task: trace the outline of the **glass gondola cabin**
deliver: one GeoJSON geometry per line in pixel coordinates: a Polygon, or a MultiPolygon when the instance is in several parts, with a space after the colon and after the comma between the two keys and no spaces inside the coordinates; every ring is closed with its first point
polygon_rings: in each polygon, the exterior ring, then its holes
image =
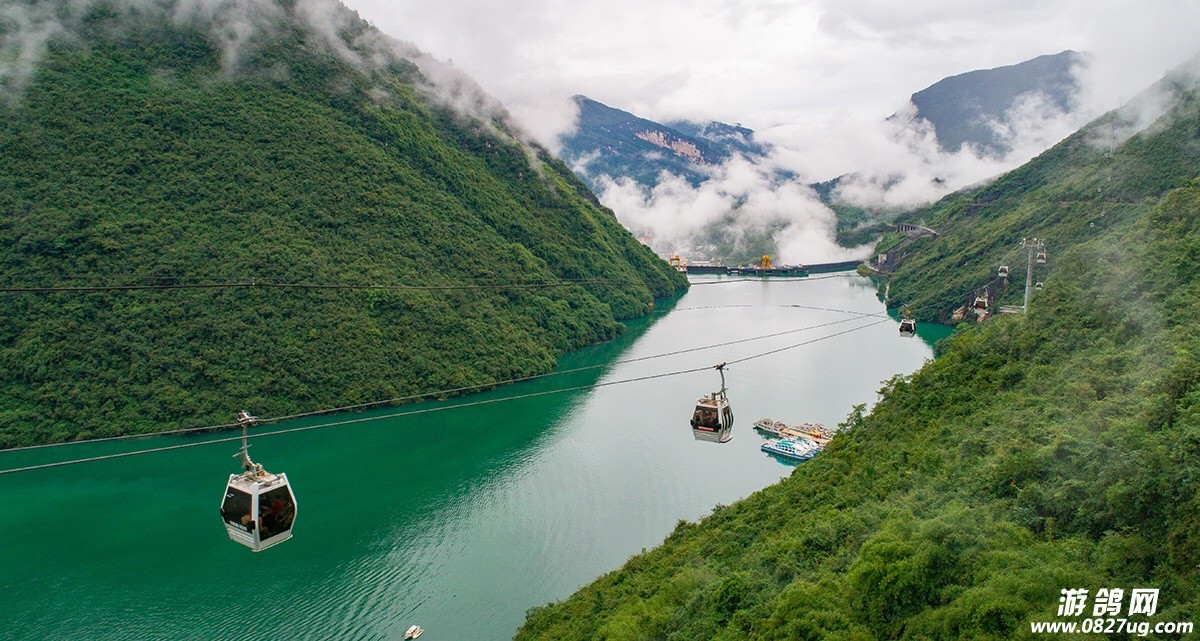
{"type": "Polygon", "coordinates": [[[1009,266],[1005,265],[1000,265],[998,271],[998,278],[1007,278],[1009,275],[1009,266]]]}
{"type": "Polygon", "coordinates": [[[708,442],[725,443],[731,440],[731,430],[734,419],[731,407],[723,389],[698,399],[692,418],[690,422],[695,439],[708,442]]]}
{"type": "Polygon", "coordinates": [[[220,512],[229,536],[234,541],[248,547],[257,552],[292,538],[292,528],[296,515],[296,502],[285,473],[273,474],[265,471],[260,464],[241,474],[231,474],[221,503],[220,512]]]}
{"type": "Polygon", "coordinates": [[[911,337],[915,335],[916,331],[916,320],[909,318],[901,319],[899,330],[900,335],[906,337],[911,337]]]}
{"type": "Polygon", "coordinates": [[[979,310],[986,311],[988,307],[988,301],[987,296],[983,294],[980,294],[976,297],[973,305],[974,309],[979,310]]]}

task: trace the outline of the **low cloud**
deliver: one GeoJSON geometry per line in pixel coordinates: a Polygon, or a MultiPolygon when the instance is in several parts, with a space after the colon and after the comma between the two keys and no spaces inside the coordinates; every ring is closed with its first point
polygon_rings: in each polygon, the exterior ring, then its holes
{"type": "MultiPolygon", "coordinates": [[[[398,56],[413,62],[429,82],[422,87],[428,97],[486,125],[500,120],[506,133],[555,148],[559,135],[574,128],[578,112],[570,96],[582,92],[661,121],[677,118],[743,121],[776,150],[757,164],[738,158],[711,170],[711,179],[696,189],[671,176],[650,192],[620,179],[608,180],[600,196],[628,223],[680,248],[714,225],[735,221],[727,233],[747,236],[769,234],[788,261],[811,261],[846,255],[832,243],[834,218],[805,185],[849,173],[835,195],[846,203],[891,211],[931,202],[950,191],[988,179],[1025,162],[1097,114],[1116,107],[1125,92],[1164,60],[1194,46],[1191,27],[1200,7],[1128,3],[1129,10],[1096,13],[1081,0],[1011,6],[974,0],[948,11],[943,3],[924,2],[899,10],[877,0],[847,4],[827,2],[690,12],[682,5],[569,4],[507,0],[495,5],[453,0],[436,5],[352,0],[352,7],[368,10],[389,32],[417,39],[446,59],[429,54],[411,43],[362,27],[355,13],[334,0],[295,0],[293,14],[342,59],[369,71],[398,56]],[[1081,93],[1082,108],[1065,114],[1037,95],[1028,96],[992,125],[1012,150],[999,159],[969,147],[950,154],[939,149],[931,131],[916,121],[879,122],[891,97],[902,96],[945,75],[1043,53],[1048,43],[1099,54],[1081,93]],[[480,80],[505,100],[504,106],[475,80],[480,80]],[[794,181],[779,181],[779,169],[797,176],[794,181]],[[1022,34],[1017,49],[1010,34],[1022,34]]],[[[71,39],[92,0],[0,1],[0,90],[10,99],[20,94],[48,43],[56,37],[71,39]]],[[[107,0],[111,7],[165,12],[178,22],[199,20],[211,26],[226,72],[235,73],[254,38],[285,18],[283,6],[273,0],[107,0]]],[[[1160,115],[1167,103],[1162,94],[1143,98],[1108,135],[1118,143],[1160,115]]]]}
{"type": "MultiPolygon", "coordinates": [[[[566,97],[580,93],[661,123],[676,120],[743,122],[777,148],[769,164],[794,172],[802,184],[850,174],[838,195],[846,201],[891,211],[933,201],[951,190],[984,181],[1028,160],[1093,116],[1112,110],[1195,49],[1194,25],[1200,17],[1200,4],[1117,1],[1100,12],[1086,0],[1004,3],[972,0],[956,3],[920,0],[902,5],[876,0],[741,4],[668,1],[649,4],[622,0],[564,3],[551,0],[502,0],[484,5],[472,0],[447,0],[433,5],[395,0],[349,0],[389,31],[418,40],[428,49],[453,58],[506,104],[540,142],[551,147],[575,126],[575,112],[566,97]],[[942,152],[925,130],[898,131],[879,122],[914,91],[953,74],[1003,65],[1064,49],[1095,53],[1090,90],[1071,114],[1055,114],[1041,99],[1031,95],[994,127],[1010,142],[1011,150],[1000,159],[968,148],[952,154],[942,152]]],[[[703,186],[693,195],[681,181],[669,179],[658,194],[615,179],[600,194],[623,217],[665,236],[661,223],[641,220],[652,213],[658,220],[674,220],[686,231],[721,222],[739,191],[703,186]],[[665,202],[693,208],[692,214],[670,211],[665,202]],[[723,201],[723,215],[705,208],[723,201]]],[[[781,189],[767,178],[757,195],[781,189]]],[[[718,182],[738,168],[715,170],[718,182]]]]}
{"type": "MultiPolygon", "coordinates": [[[[524,142],[541,136],[527,133],[497,99],[487,93],[476,81],[447,61],[438,60],[411,43],[392,38],[369,26],[338,0],[296,0],[289,10],[277,0],[180,0],[160,2],[153,0],[105,0],[106,7],[143,16],[161,15],[178,24],[202,25],[212,43],[219,51],[222,71],[230,76],[244,72],[244,61],[254,43],[281,31],[286,22],[293,19],[303,25],[313,45],[326,48],[343,61],[368,74],[383,69],[400,57],[416,65],[427,82],[419,86],[429,99],[488,126],[497,121],[504,123],[505,132],[524,142]]],[[[35,3],[0,0],[0,89],[9,101],[18,99],[51,40],[58,38],[75,41],[85,15],[99,4],[99,0],[51,0],[35,3]]],[[[575,118],[556,105],[549,108],[539,102],[523,111],[523,120],[559,129],[575,118]]],[[[279,70],[254,70],[271,73],[279,70]]]]}
{"type": "Polygon", "coordinates": [[[711,241],[714,233],[720,235],[718,239],[734,244],[762,236],[768,237],[776,248],[776,261],[790,263],[813,263],[860,258],[870,252],[868,248],[844,249],[835,243],[836,220],[833,212],[822,204],[807,185],[794,181],[779,181],[774,167],[736,156],[720,166],[709,167],[709,179],[694,188],[684,177],[664,174],[654,188],[648,189],[627,178],[601,177],[600,201],[614,210],[623,224],[663,254],[679,253],[694,257],[705,252],[704,244],[711,241]]]}
{"type": "Polygon", "coordinates": [[[693,187],[683,177],[663,174],[655,188],[647,189],[626,178],[601,178],[600,200],[616,212],[620,220],[662,254],[704,255],[715,235],[739,239],[769,239],[781,261],[810,263],[857,258],[869,253],[869,247],[845,249],[836,244],[837,218],[807,185],[841,176],[832,198],[836,204],[874,210],[878,219],[933,202],[957,189],[984,182],[1027,161],[1074,132],[1096,115],[1087,109],[1065,110],[1038,92],[1021,95],[1003,116],[987,123],[996,136],[997,147],[982,149],[968,144],[951,153],[940,147],[932,124],[916,116],[916,107],[908,102],[891,119],[843,117],[775,127],[756,133],[756,139],[772,145],[768,157],[753,160],[738,156],[720,166],[707,168],[708,180],[693,187]]]}
{"type": "Polygon", "coordinates": [[[0,93],[11,102],[23,91],[37,64],[51,39],[62,34],[64,30],[53,4],[29,4],[3,1],[0,5],[0,93]]]}
{"type": "MultiPolygon", "coordinates": [[[[1080,128],[1096,116],[1088,110],[1065,111],[1037,92],[1022,95],[1002,117],[988,122],[1002,151],[981,148],[968,144],[953,152],[944,151],[939,145],[933,128],[928,122],[916,117],[915,107],[910,103],[898,112],[899,117],[883,122],[826,122],[819,133],[811,129],[786,131],[788,140],[776,143],[786,148],[792,140],[804,149],[811,148],[813,138],[827,145],[825,154],[837,154],[836,164],[844,168],[848,174],[840,183],[834,199],[856,206],[887,210],[904,209],[928,204],[955,190],[988,180],[1023,164],[1080,128]]],[[[817,177],[823,165],[806,162],[812,157],[796,152],[796,171],[817,177]]]]}
{"type": "MultiPolygon", "coordinates": [[[[1182,92],[1193,92],[1200,88],[1200,53],[1165,74],[1164,78],[1139,93],[1115,110],[1103,124],[1093,129],[1087,142],[1097,149],[1108,151],[1120,145],[1130,138],[1153,125],[1169,112],[1172,107],[1177,104],[1182,92]]],[[[1168,122],[1159,126],[1169,126],[1168,122]]]]}

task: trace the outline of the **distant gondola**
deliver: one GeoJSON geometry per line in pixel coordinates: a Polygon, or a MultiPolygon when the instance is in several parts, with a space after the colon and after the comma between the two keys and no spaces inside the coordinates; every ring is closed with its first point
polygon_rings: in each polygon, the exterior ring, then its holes
{"type": "Polygon", "coordinates": [[[1009,274],[1009,266],[1005,265],[1000,265],[998,271],[998,278],[1008,278],[1009,274]]]}
{"type": "Polygon", "coordinates": [[[724,376],[724,363],[715,367],[721,373],[721,386],[720,390],[699,398],[696,405],[690,422],[695,440],[719,443],[725,443],[731,440],[731,430],[734,420],[733,412],[727,397],[724,376]]]}

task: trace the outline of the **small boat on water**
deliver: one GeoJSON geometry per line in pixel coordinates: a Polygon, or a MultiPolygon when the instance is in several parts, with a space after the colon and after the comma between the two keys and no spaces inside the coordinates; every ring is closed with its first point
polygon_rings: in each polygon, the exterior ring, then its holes
{"type": "Polygon", "coordinates": [[[821,448],[811,441],[803,439],[786,439],[778,441],[766,441],[760,446],[760,450],[772,454],[793,460],[802,461],[808,460],[820,452],[821,448]]]}
{"type": "Polygon", "coordinates": [[[404,635],[403,639],[407,640],[411,639],[415,639],[421,636],[423,630],[420,626],[412,625],[407,630],[404,635]]]}
{"type": "Polygon", "coordinates": [[[815,441],[818,445],[825,446],[833,436],[833,431],[820,423],[808,422],[794,426],[790,426],[783,422],[769,418],[761,418],[754,423],[753,427],[764,432],[786,438],[801,438],[815,441]]]}
{"type": "Polygon", "coordinates": [[[782,430],[788,427],[784,422],[768,418],[763,418],[756,421],[753,425],[754,428],[771,434],[780,434],[782,430]]]}

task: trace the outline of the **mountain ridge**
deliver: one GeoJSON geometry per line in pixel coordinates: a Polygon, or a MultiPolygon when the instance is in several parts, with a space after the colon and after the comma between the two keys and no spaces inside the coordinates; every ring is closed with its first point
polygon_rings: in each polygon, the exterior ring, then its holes
{"type": "Polygon", "coordinates": [[[12,446],[227,422],[239,408],[268,416],[474,386],[551,370],[558,353],[620,334],[618,319],[644,315],[652,299],[672,295],[686,285],[681,277],[628,234],[563,164],[494,118],[480,119],[470,110],[482,107],[469,86],[435,100],[417,65],[363,45],[383,38],[339,5],[345,48],[360,47],[357,56],[342,56],[292,3],[266,3],[266,22],[242,44],[236,65],[228,65],[213,25],[223,15],[178,17],[169,7],[97,3],[76,14],[66,34],[52,39],[18,100],[2,104],[0,175],[0,264],[9,283],[71,286],[254,281],[393,287],[368,291],[231,289],[5,295],[11,303],[0,308],[0,445],[12,446]]]}
{"type": "MultiPolygon", "coordinates": [[[[897,221],[919,223],[944,231],[955,228],[961,231],[938,244],[936,255],[923,253],[918,245],[911,257],[890,275],[892,305],[912,305],[927,320],[947,320],[958,305],[957,293],[982,288],[993,279],[996,266],[1013,260],[1013,252],[1022,237],[1039,237],[1051,250],[1080,242],[1098,230],[1128,222],[1128,218],[1140,214],[1142,202],[1157,199],[1192,178],[1200,153],[1193,141],[1198,114],[1191,110],[1200,67],[1195,59],[1175,69],[1119,109],[1098,118],[1026,164],[978,188],[962,190],[934,204],[902,215],[897,221]],[[1046,185],[1060,185],[1055,191],[1044,192],[1046,185]]],[[[1016,302],[1019,287],[995,293],[1005,304],[1016,302]]],[[[875,251],[887,252],[898,238],[886,236],[875,251]]]]}
{"type": "Polygon", "coordinates": [[[1047,102],[1043,107],[1066,114],[1075,108],[1080,85],[1076,70],[1089,64],[1090,55],[1068,50],[1056,54],[1042,55],[1019,63],[987,69],[974,70],[947,77],[913,94],[909,100],[916,110],[913,117],[931,123],[941,149],[953,153],[968,145],[987,155],[1001,155],[1009,149],[996,129],[1005,124],[1008,112],[1015,107],[1022,97],[1040,96],[1047,102]]]}
{"type": "Polygon", "coordinates": [[[576,129],[570,134],[563,137],[560,155],[594,191],[601,192],[604,186],[600,180],[604,175],[614,179],[629,178],[648,188],[656,184],[661,173],[665,171],[683,177],[694,186],[708,179],[707,167],[718,165],[727,160],[735,153],[764,156],[768,149],[753,140],[753,132],[745,127],[716,122],[702,123],[679,121],[661,124],[604,104],[582,95],[572,97],[581,113],[576,129]]]}

